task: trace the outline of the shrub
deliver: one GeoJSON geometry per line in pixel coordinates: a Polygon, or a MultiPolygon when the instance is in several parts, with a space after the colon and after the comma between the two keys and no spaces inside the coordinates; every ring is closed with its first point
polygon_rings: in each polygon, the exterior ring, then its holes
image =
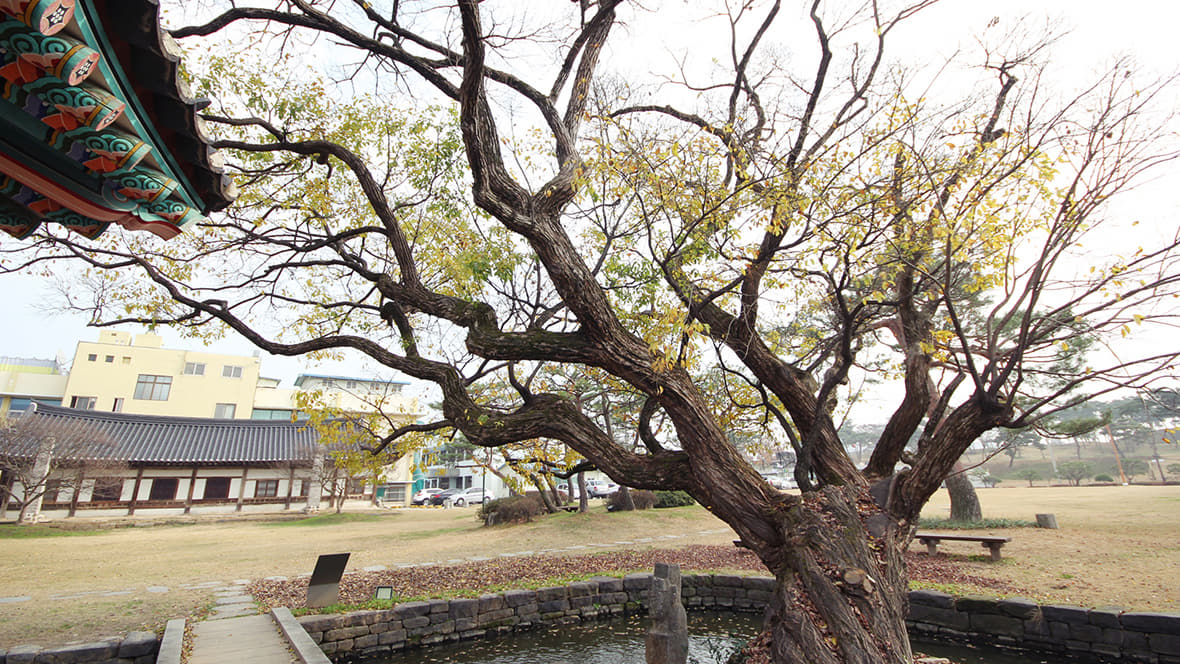
{"type": "Polygon", "coordinates": [[[507,523],[522,523],[529,522],[543,511],[543,505],[539,498],[534,496],[514,496],[488,501],[482,504],[476,517],[486,525],[491,525],[507,523]]]}
{"type": "Polygon", "coordinates": [[[656,496],[654,492],[646,490],[631,490],[632,499],[637,510],[651,509],[656,502],[656,496]]]}
{"type": "Polygon", "coordinates": [[[687,506],[695,504],[695,500],[686,492],[682,491],[656,491],[654,508],[661,508],[687,506]]]}
{"type": "MultiPolygon", "coordinates": [[[[637,490],[631,489],[629,492],[635,510],[650,509],[656,504],[656,497],[653,492],[645,490],[637,490]]],[[[623,491],[620,490],[607,496],[607,507],[608,511],[621,511],[625,510],[625,504],[623,498],[623,491]]]]}
{"type": "Polygon", "coordinates": [[[1100,474],[1093,477],[1094,482],[1115,482],[1112,476],[1105,474],[1100,474]]]}

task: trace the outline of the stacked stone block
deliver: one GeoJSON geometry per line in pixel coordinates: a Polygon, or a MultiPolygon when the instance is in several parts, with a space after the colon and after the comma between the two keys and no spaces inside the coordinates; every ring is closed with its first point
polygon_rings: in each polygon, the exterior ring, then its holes
{"type": "Polygon", "coordinates": [[[1110,608],[1089,609],[1081,607],[1057,605],[1039,605],[1031,600],[1019,598],[955,597],[942,592],[920,590],[910,592],[909,627],[911,634],[942,640],[1003,646],[1070,657],[1081,661],[1147,664],[1180,664],[1180,613],[1128,612],[1110,608]]]}
{"type": "Polygon", "coordinates": [[[8,649],[0,648],[0,664],[85,664],[101,662],[103,664],[154,664],[159,645],[156,635],[150,632],[132,632],[122,639],[114,638],[90,643],[76,644],[54,648],[44,648],[34,645],[17,646],[8,649]]]}

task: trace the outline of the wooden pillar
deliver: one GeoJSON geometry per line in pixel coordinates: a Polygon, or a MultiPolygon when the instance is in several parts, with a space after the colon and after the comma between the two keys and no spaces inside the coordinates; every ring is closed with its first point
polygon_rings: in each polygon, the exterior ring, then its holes
{"type": "Polygon", "coordinates": [[[289,510],[291,506],[293,495],[293,489],[295,478],[295,468],[293,464],[289,467],[288,484],[288,488],[286,496],[284,509],[289,510]]]}
{"type": "Polygon", "coordinates": [[[85,475],[84,474],[84,467],[79,467],[76,476],[72,494],[68,516],[71,517],[75,517],[85,475]]]}
{"type": "Polygon", "coordinates": [[[248,467],[244,467],[243,470],[240,481],[239,495],[237,500],[236,511],[241,512],[243,508],[243,502],[245,495],[247,475],[248,475],[248,467]]]}
{"type": "Polygon", "coordinates": [[[194,466],[191,476],[184,508],[184,514],[189,514],[191,510],[198,470],[198,467],[194,466]]]}
{"type": "Polygon", "coordinates": [[[134,514],[138,496],[145,468],[141,467],[138,470],[133,489],[132,495],[129,503],[128,512],[129,516],[134,514]]]}

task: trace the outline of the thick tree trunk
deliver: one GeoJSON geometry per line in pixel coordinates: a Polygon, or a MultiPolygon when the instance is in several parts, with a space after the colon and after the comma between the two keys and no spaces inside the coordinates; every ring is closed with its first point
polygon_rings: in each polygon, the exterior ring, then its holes
{"type": "Polygon", "coordinates": [[[965,472],[961,462],[956,462],[953,471],[947,476],[945,483],[948,490],[951,505],[950,520],[958,522],[976,522],[982,520],[981,508],[977,493],[965,472]]]}
{"type": "Polygon", "coordinates": [[[855,490],[829,487],[808,497],[788,518],[802,522],[793,525],[806,535],[790,539],[785,545],[758,553],[776,575],[777,587],[767,611],[764,635],[773,661],[782,664],[910,664],[913,659],[904,622],[908,609],[903,551],[910,538],[910,530],[881,514],[870,500],[849,495],[855,490]]]}
{"type": "Polygon", "coordinates": [[[635,511],[635,505],[629,487],[621,486],[618,492],[618,497],[614,501],[615,508],[619,511],[635,511]]]}

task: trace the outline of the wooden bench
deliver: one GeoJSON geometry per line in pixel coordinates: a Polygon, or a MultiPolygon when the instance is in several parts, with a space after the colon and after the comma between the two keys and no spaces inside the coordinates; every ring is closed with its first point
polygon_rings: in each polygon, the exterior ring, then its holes
{"type": "Polygon", "coordinates": [[[992,561],[1001,561],[1001,549],[1005,543],[1010,542],[1012,538],[997,536],[974,535],[945,534],[926,532],[918,532],[915,536],[922,544],[926,545],[928,554],[932,556],[937,554],[937,547],[940,541],[957,541],[980,542],[983,547],[989,549],[992,561]]]}

